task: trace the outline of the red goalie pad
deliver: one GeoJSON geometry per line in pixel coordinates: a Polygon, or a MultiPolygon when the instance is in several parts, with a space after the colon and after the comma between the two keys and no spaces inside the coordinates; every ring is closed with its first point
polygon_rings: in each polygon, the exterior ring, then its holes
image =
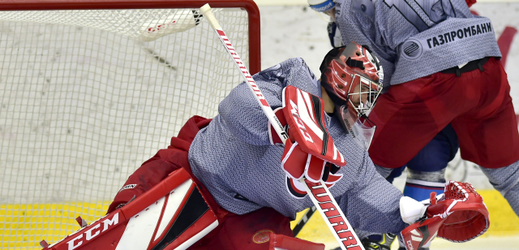
{"type": "Polygon", "coordinates": [[[111,250],[134,249],[155,249],[172,250],[178,247],[184,249],[192,245],[218,226],[217,217],[196,185],[190,177],[186,170],[180,168],[147,192],[121,208],[115,210],[104,217],[68,236],[62,240],[50,246],[44,247],[44,250],[77,250],[98,249],[111,250]]]}
{"type": "Polygon", "coordinates": [[[290,139],[297,142],[303,151],[307,153],[315,156],[323,160],[334,164],[341,167],[347,164],[345,159],[335,146],[333,140],[326,129],[324,121],[325,116],[324,111],[324,101],[320,98],[310,94],[292,86],[287,86],[283,91],[284,115],[289,127],[289,131],[290,139]]]}
{"type": "Polygon", "coordinates": [[[280,249],[287,250],[325,250],[325,245],[321,243],[316,243],[293,237],[289,237],[284,235],[276,234],[272,232],[270,233],[269,250],[282,250],[280,249]]]}
{"type": "Polygon", "coordinates": [[[441,238],[454,242],[463,242],[471,240],[486,232],[489,226],[489,220],[488,211],[484,203],[482,198],[469,183],[450,181],[445,188],[445,196],[438,201],[434,196],[431,199],[431,204],[427,209],[425,220],[421,220],[411,225],[402,231],[401,234],[407,249],[417,249],[432,240],[436,235],[441,238]]]}

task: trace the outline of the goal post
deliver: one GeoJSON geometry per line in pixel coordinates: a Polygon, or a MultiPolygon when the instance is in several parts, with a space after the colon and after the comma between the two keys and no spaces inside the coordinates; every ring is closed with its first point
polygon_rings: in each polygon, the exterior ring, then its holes
{"type": "Polygon", "coordinates": [[[209,117],[216,115],[218,104],[234,86],[243,81],[240,73],[215,35],[213,30],[197,9],[208,2],[252,74],[260,71],[260,21],[259,10],[253,0],[126,0],[122,1],[90,0],[5,0],[0,3],[0,249],[40,249],[39,242],[44,239],[51,244],[78,229],[77,215],[90,222],[104,215],[111,200],[130,174],[159,150],[168,146],[170,138],[175,135],[187,119],[194,115],[209,117]]]}

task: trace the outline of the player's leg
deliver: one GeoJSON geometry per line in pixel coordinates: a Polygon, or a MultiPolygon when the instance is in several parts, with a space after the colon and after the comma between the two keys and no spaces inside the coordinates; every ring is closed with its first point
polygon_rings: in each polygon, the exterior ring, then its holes
{"type": "Polygon", "coordinates": [[[519,217],[519,137],[517,120],[514,108],[509,94],[510,88],[501,64],[496,60],[490,60],[484,65],[484,70],[478,78],[482,78],[483,84],[488,85],[488,101],[482,105],[480,109],[476,109],[455,119],[451,123],[458,136],[460,145],[461,157],[482,166],[483,172],[488,176],[490,183],[506,198],[511,207],[519,217]]]}
{"type": "MultiPolygon", "coordinates": [[[[456,134],[451,125],[448,125],[434,137],[434,139],[425,146],[407,165],[407,175],[406,182],[403,193],[407,196],[419,201],[429,199],[432,192],[439,194],[444,193],[445,181],[445,170],[448,164],[456,155],[459,146],[456,134]]],[[[429,249],[431,241],[420,248],[424,250],[429,249]]],[[[405,246],[401,244],[399,250],[405,250],[405,246]]]]}
{"type": "MultiPolygon", "coordinates": [[[[459,139],[461,157],[465,160],[470,161],[487,168],[499,168],[513,164],[519,160],[519,137],[517,119],[510,94],[510,86],[508,82],[506,74],[499,60],[490,58],[483,67],[484,71],[475,70],[477,71],[467,73],[470,77],[463,78],[464,74],[462,74],[460,85],[479,94],[478,105],[454,118],[451,123],[459,139]],[[478,82],[473,80],[478,78],[478,82]]],[[[459,92],[464,89],[458,89],[459,92]]]]}
{"type": "Polygon", "coordinates": [[[406,167],[407,166],[401,166],[403,167],[393,169],[381,167],[376,165],[377,171],[384,177],[385,177],[388,182],[393,183],[394,179],[400,177],[403,172],[405,171],[406,167]]]}
{"type": "Polygon", "coordinates": [[[408,196],[418,201],[429,199],[431,192],[442,193],[445,185],[445,170],[448,164],[456,155],[459,146],[456,134],[451,125],[449,125],[436,135],[434,139],[425,146],[407,165],[407,175],[406,184],[404,188],[404,196],[408,196]]]}
{"type": "Polygon", "coordinates": [[[482,170],[496,190],[498,190],[502,195],[508,202],[518,217],[519,215],[519,161],[508,166],[500,168],[493,168],[495,169],[481,167],[482,170]]]}

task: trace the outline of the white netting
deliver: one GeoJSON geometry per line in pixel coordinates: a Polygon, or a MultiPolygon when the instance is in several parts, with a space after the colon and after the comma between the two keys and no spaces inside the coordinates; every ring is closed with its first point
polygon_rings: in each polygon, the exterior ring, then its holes
{"type": "MultiPolygon", "coordinates": [[[[242,81],[241,75],[209,25],[194,9],[136,9],[129,10],[0,11],[0,219],[5,226],[0,228],[1,249],[12,247],[34,247],[43,238],[52,241],[70,232],[70,217],[103,214],[106,206],[129,175],[158,150],[167,146],[171,137],[175,135],[187,119],[193,115],[212,117],[217,113],[217,105],[230,89],[242,81]],[[26,216],[30,214],[38,218],[36,222],[26,216]],[[55,229],[45,231],[48,226],[55,229]]],[[[246,11],[236,8],[213,10],[244,62],[248,63],[248,16],[246,11]]]]}
{"type": "Polygon", "coordinates": [[[131,10],[123,9],[121,10],[60,10],[54,11],[50,16],[48,11],[8,11],[0,12],[0,20],[16,22],[30,22],[60,25],[72,25],[101,30],[115,33],[135,39],[148,41],[156,39],[161,36],[177,32],[181,32],[194,27],[200,22],[201,17],[198,10],[188,9],[133,9],[131,10]]]}

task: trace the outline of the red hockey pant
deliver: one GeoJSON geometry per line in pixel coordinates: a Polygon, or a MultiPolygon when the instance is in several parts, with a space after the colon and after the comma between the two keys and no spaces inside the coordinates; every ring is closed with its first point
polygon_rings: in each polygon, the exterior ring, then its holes
{"type": "Polygon", "coordinates": [[[509,92],[510,88],[505,71],[499,60],[491,57],[483,66],[483,71],[478,69],[464,73],[459,78],[454,74],[439,73],[390,87],[387,93],[381,94],[369,118],[376,124],[377,128],[369,152],[374,163],[383,167],[396,168],[403,166],[410,160],[440,131],[450,123],[458,136],[461,154],[462,158],[487,168],[497,168],[507,166],[519,160],[519,136],[516,117],[509,92]]]}

